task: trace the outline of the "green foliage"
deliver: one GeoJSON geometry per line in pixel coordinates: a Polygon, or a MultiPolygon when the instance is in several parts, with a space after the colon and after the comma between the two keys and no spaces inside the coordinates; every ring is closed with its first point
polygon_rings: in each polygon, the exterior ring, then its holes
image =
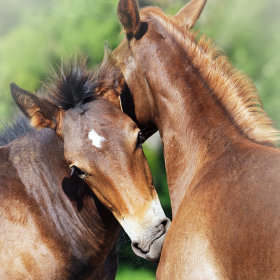
{"type": "Polygon", "coordinates": [[[28,0],[28,10],[21,0],[12,0],[12,5],[7,1],[0,0],[0,6],[6,7],[6,13],[10,13],[12,18],[16,17],[17,25],[12,21],[7,24],[7,30],[0,30],[0,112],[1,120],[5,120],[11,117],[14,110],[14,104],[11,99],[9,89],[9,83],[14,82],[29,90],[37,90],[40,86],[40,81],[48,73],[50,66],[60,62],[60,59],[68,59],[71,55],[82,52],[86,53],[89,57],[89,62],[93,65],[101,62],[103,54],[103,44],[107,39],[114,48],[118,41],[118,35],[121,29],[116,16],[112,16],[115,11],[115,1],[111,0],[101,1],[95,1],[83,0],[75,1],[59,0],[39,1],[40,5],[34,0],[28,0]],[[4,5],[7,4],[10,10],[4,5]]]}
{"type": "Polygon", "coordinates": [[[143,268],[135,269],[130,268],[132,267],[121,265],[119,268],[118,274],[116,280],[154,280],[155,278],[155,273],[152,272],[144,269],[143,268]]]}

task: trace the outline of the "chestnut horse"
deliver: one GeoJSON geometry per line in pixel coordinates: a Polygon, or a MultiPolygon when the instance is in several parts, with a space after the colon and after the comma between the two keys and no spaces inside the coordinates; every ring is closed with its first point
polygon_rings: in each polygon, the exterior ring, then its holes
{"type": "Polygon", "coordinates": [[[38,97],[12,84],[11,89],[13,97],[19,107],[31,121],[32,126],[45,129],[39,131],[29,129],[15,140],[0,148],[1,162],[1,204],[0,256],[1,264],[0,273],[1,279],[114,279],[117,266],[117,258],[115,246],[119,230],[119,226],[109,211],[101,205],[95,196],[111,211],[131,238],[134,252],[144,258],[154,261],[158,259],[169,221],[164,214],[152,183],[152,177],[141,147],[142,136],[135,123],[116,106],[102,98],[108,96],[109,89],[93,94],[104,82],[100,73],[98,78],[83,66],[75,64],[68,71],[57,74],[55,80],[45,88],[45,97],[38,97]],[[77,200],[77,205],[70,202],[65,194],[77,200]],[[69,180],[70,168],[73,174],[69,180]]]}
{"type": "Polygon", "coordinates": [[[118,15],[126,33],[126,37],[113,53],[117,65],[123,74],[129,90],[124,87],[121,98],[124,111],[130,107],[130,113],[147,137],[158,129],[163,143],[168,185],[171,200],[173,220],[165,240],[157,273],[157,279],[241,279],[280,279],[280,152],[274,143],[280,136],[263,110],[255,89],[250,80],[233,68],[226,58],[204,37],[197,42],[191,31],[207,0],[194,0],[184,7],[175,17],[166,16],[159,8],[149,7],[139,11],[135,0],[119,0],[118,15]]]}

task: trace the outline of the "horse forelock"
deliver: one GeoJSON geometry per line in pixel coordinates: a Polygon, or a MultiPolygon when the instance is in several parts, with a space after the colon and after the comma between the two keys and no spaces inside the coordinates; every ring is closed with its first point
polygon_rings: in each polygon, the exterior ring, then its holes
{"type": "Polygon", "coordinates": [[[97,85],[96,72],[87,68],[86,57],[82,56],[78,57],[66,64],[62,63],[57,69],[54,69],[50,72],[48,81],[44,83],[42,89],[40,90],[40,94],[50,101],[53,104],[57,106],[62,110],[66,111],[79,105],[87,103],[94,100],[95,96],[95,89],[97,85]]]}
{"type": "Polygon", "coordinates": [[[99,97],[104,97],[108,91],[118,92],[122,89],[124,82],[121,82],[119,78],[120,74],[119,68],[115,66],[115,63],[112,57],[110,50],[105,48],[105,57],[107,57],[99,67],[93,68],[89,68],[87,65],[87,58],[83,56],[76,57],[74,60],[70,60],[66,65],[62,64],[56,69],[52,69],[49,75],[49,79],[43,85],[39,92],[40,95],[64,111],[77,107],[83,109],[83,105],[95,100],[99,97]]]}
{"type": "Polygon", "coordinates": [[[253,141],[274,145],[280,140],[280,132],[273,126],[273,122],[268,116],[264,110],[256,89],[251,79],[241,72],[235,69],[221,50],[214,45],[211,40],[202,35],[197,41],[194,33],[180,25],[174,17],[167,16],[157,8],[150,7],[142,9],[141,16],[142,20],[148,19],[157,23],[183,48],[189,60],[200,73],[211,90],[235,123],[239,127],[243,134],[253,141]]]}

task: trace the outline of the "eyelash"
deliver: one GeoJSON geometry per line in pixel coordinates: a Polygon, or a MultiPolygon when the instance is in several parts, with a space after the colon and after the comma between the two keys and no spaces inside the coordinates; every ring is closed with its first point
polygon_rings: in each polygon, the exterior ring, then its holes
{"type": "Polygon", "coordinates": [[[77,167],[77,166],[74,165],[70,167],[71,171],[71,176],[75,175],[74,174],[79,177],[79,178],[84,179],[88,174],[77,167]]]}
{"type": "Polygon", "coordinates": [[[146,139],[142,132],[140,131],[138,134],[136,147],[138,148],[142,148],[142,144],[144,143],[146,139]]]}

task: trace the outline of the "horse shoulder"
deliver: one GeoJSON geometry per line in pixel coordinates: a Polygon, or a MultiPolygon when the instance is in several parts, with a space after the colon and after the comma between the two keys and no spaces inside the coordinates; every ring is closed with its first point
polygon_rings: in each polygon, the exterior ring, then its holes
{"type": "MultiPolygon", "coordinates": [[[[216,161],[205,165],[200,175],[193,182],[189,192],[187,192],[172,222],[163,247],[160,263],[157,272],[157,279],[255,279],[262,273],[269,273],[271,265],[277,267],[275,260],[280,259],[280,251],[276,249],[280,247],[280,182],[279,178],[280,160],[280,153],[278,149],[257,145],[251,145],[236,148],[216,161]]],[[[270,275],[272,279],[277,279],[278,268],[270,275]]]]}

